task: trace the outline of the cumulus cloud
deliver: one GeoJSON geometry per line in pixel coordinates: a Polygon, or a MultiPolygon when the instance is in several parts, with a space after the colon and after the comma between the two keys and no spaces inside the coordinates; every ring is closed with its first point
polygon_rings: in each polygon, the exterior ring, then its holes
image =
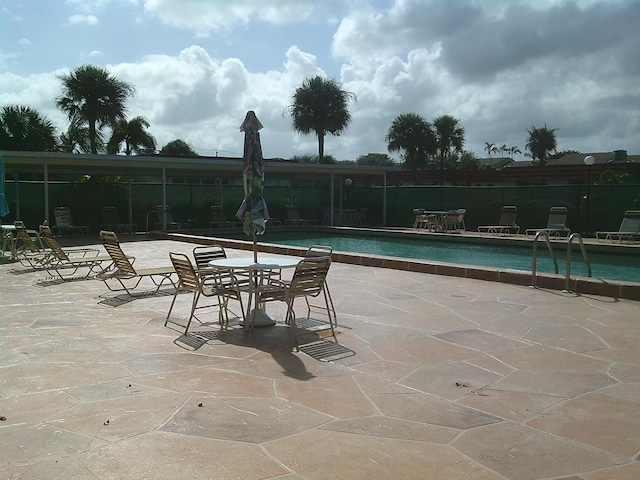
{"type": "Polygon", "coordinates": [[[78,14],[68,17],[68,25],[77,25],[81,24],[92,25],[98,25],[99,21],[95,15],[83,15],[78,14]]]}
{"type": "MultiPolygon", "coordinates": [[[[638,52],[640,48],[640,2],[633,0],[499,0],[484,2],[469,0],[363,0],[314,2],[295,0],[266,0],[259,4],[251,1],[149,0],[131,4],[131,21],[144,30],[145,39],[133,44],[145,53],[127,51],[127,60],[117,60],[110,43],[87,46],[113,63],[107,66],[116,76],[135,85],[138,94],[129,102],[129,116],[147,116],[160,146],[178,137],[188,141],[200,154],[242,154],[242,136],[238,129],[247,110],[255,110],[265,127],[262,137],[265,156],[285,157],[318,151],[316,136],[295,134],[285,110],[296,87],[307,77],[320,74],[337,79],[345,89],[356,94],[357,102],[351,104],[352,123],[340,137],[326,137],[326,152],[341,160],[372,152],[387,152],[384,139],[393,118],[404,112],[417,112],[429,120],[448,113],[460,119],[466,131],[466,147],[482,157],[485,141],[524,148],[528,128],[545,124],[557,130],[558,148],[591,151],[623,149],[640,154],[640,92],[638,52]],[[260,58],[256,60],[254,46],[259,45],[260,58]],[[257,25],[261,37],[251,37],[257,25]]],[[[55,107],[53,98],[61,92],[54,73],[38,75],[0,74],[0,102],[26,101],[66,128],[66,119],[55,107]]],[[[74,2],[74,14],[81,8],[86,17],[100,11],[99,29],[109,26],[107,0],[83,3],[74,2]]],[[[0,63],[9,63],[6,52],[0,63]]]]}
{"type": "Polygon", "coordinates": [[[206,35],[212,32],[229,30],[239,25],[243,26],[255,19],[276,24],[305,21],[309,17],[314,9],[313,3],[294,0],[283,0],[276,2],[256,2],[252,0],[213,0],[205,2],[198,0],[145,0],[144,5],[146,11],[151,15],[158,17],[163,23],[177,27],[194,29],[201,35],[206,35]]]}

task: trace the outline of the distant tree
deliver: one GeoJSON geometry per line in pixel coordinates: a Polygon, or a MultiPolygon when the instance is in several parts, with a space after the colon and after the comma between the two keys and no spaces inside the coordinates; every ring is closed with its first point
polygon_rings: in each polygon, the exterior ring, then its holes
{"type": "Polygon", "coordinates": [[[557,146],[555,132],[557,129],[548,128],[545,123],[544,127],[538,127],[532,126],[531,130],[527,130],[529,137],[526,147],[531,153],[532,159],[540,165],[545,165],[549,154],[555,151],[557,146]]]}
{"type": "Polygon", "coordinates": [[[489,156],[490,160],[492,158],[491,155],[497,151],[497,147],[493,143],[485,142],[485,150],[489,156]]]}
{"type": "MultiPolygon", "coordinates": [[[[89,129],[87,125],[75,120],[72,120],[66,132],[60,135],[60,151],[67,153],[91,153],[91,145],[89,137],[89,129]]],[[[97,130],[96,135],[97,152],[103,152],[105,149],[104,138],[101,132],[97,130]]]]}
{"type": "Polygon", "coordinates": [[[294,130],[304,134],[315,133],[318,139],[318,158],[324,159],[324,140],[327,133],[338,136],[350,124],[351,116],[348,107],[349,102],[356,99],[355,94],[344,90],[335,80],[324,78],[320,76],[305,78],[302,84],[296,90],[292,98],[292,104],[284,111],[291,115],[294,130]]]}
{"type": "Polygon", "coordinates": [[[317,163],[317,155],[311,154],[303,154],[301,155],[295,155],[291,160],[298,163],[317,163]]]}
{"type": "Polygon", "coordinates": [[[89,129],[89,137],[91,148],[91,153],[98,154],[98,133],[103,127],[108,126],[114,128],[118,120],[125,119],[126,103],[128,97],[134,94],[135,90],[133,86],[114,77],[105,69],[90,65],[84,65],[67,74],[63,74],[58,77],[63,83],[63,94],[56,99],[56,105],[65,112],[70,120],[79,124],[86,124],[89,129]]]}
{"type": "Polygon", "coordinates": [[[191,147],[188,143],[180,139],[176,139],[167,143],[159,152],[159,155],[163,156],[184,157],[197,157],[198,155],[191,147]]]}
{"type": "Polygon", "coordinates": [[[574,154],[578,154],[582,153],[576,150],[565,150],[563,151],[558,151],[554,153],[547,158],[552,159],[559,159],[567,155],[574,154]]]}
{"type": "Polygon", "coordinates": [[[521,154],[523,152],[517,146],[513,146],[509,148],[508,147],[507,152],[511,155],[521,154]]]}
{"type": "Polygon", "coordinates": [[[55,133],[55,128],[52,122],[31,107],[19,105],[4,106],[0,112],[0,150],[31,151],[53,151],[57,150],[57,145],[55,133]]]}
{"type": "Polygon", "coordinates": [[[436,138],[431,126],[421,115],[414,113],[404,113],[399,115],[393,120],[385,139],[387,143],[387,147],[390,152],[399,151],[404,161],[405,166],[413,171],[414,179],[414,183],[417,184],[417,170],[426,166],[428,156],[436,153],[437,149],[436,138]]]}
{"type": "Polygon", "coordinates": [[[460,153],[464,145],[464,128],[459,126],[459,120],[449,115],[444,115],[433,120],[433,124],[440,164],[440,185],[444,185],[444,166],[450,159],[453,153],[460,153]]]}
{"type": "Polygon", "coordinates": [[[377,166],[396,166],[396,164],[393,160],[388,154],[380,153],[371,153],[359,156],[356,160],[356,165],[377,166]]]}
{"type": "Polygon", "coordinates": [[[137,154],[150,152],[155,153],[156,142],[154,137],[145,130],[151,125],[144,117],[138,116],[129,121],[123,119],[118,121],[113,129],[112,135],[107,146],[107,152],[110,154],[118,154],[121,146],[124,142],[126,155],[131,155],[132,152],[137,154]]]}
{"type": "Polygon", "coordinates": [[[459,170],[479,170],[482,165],[480,160],[473,152],[465,150],[461,152],[457,164],[459,170]]]}

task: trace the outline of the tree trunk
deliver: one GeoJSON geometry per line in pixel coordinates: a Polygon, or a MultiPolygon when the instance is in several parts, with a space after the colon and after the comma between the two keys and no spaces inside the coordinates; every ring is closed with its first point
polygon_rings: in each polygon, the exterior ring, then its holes
{"type": "Polygon", "coordinates": [[[95,121],[90,120],[89,123],[89,136],[91,151],[93,154],[97,154],[96,129],[95,121]]]}
{"type": "Polygon", "coordinates": [[[319,149],[319,153],[318,164],[323,163],[324,153],[324,131],[317,131],[319,149]]]}

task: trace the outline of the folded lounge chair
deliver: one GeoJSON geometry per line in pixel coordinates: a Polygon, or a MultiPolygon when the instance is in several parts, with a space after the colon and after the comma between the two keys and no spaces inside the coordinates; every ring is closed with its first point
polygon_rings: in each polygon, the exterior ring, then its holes
{"type": "Polygon", "coordinates": [[[550,236],[567,236],[571,233],[570,229],[566,225],[567,211],[566,207],[552,207],[549,214],[547,226],[543,228],[531,229],[526,230],[526,235],[534,235],[543,230],[547,231],[550,236]]]}
{"type": "Polygon", "coordinates": [[[100,231],[100,237],[103,245],[114,263],[97,274],[97,278],[103,281],[109,290],[114,291],[125,291],[130,295],[132,290],[136,288],[144,278],[150,278],[156,287],[152,293],[156,293],[166,280],[175,286],[172,276],[176,273],[173,266],[168,266],[140,269],[134,267],[135,258],[126,256],[120,246],[116,233],[108,231],[100,231]],[[117,282],[120,286],[112,287],[110,284],[111,279],[117,282]]]}
{"type": "Polygon", "coordinates": [[[137,228],[137,224],[130,224],[122,223],[120,220],[117,208],[113,206],[105,206],[101,208],[103,222],[101,226],[101,230],[114,231],[117,233],[135,233],[137,228]]]}
{"type": "Polygon", "coordinates": [[[286,205],[285,207],[287,215],[287,220],[285,220],[285,224],[290,225],[315,225],[318,221],[311,219],[307,219],[301,218],[295,205],[286,205]]]}
{"type": "Polygon", "coordinates": [[[496,235],[494,236],[518,234],[521,228],[516,224],[517,206],[503,206],[502,213],[498,224],[489,226],[479,226],[477,231],[481,234],[496,235]]]}
{"type": "Polygon", "coordinates": [[[61,235],[75,234],[77,233],[85,235],[88,234],[89,227],[85,226],[75,225],[72,218],[70,207],[59,206],[54,208],[54,216],[56,224],[54,228],[55,232],[61,235]]]}
{"type": "Polygon", "coordinates": [[[49,226],[45,225],[41,225],[39,229],[40,236],[49,249],[46,254],[40,262],[40,265],[52,276],[58,277],[63,280],[75,274],[78,270],[87,268],[87,273],[81,278],[86,278],[92,273],[100,268],[103,262],[111,262],[110,256],[99,256],[100,252],[98,249],[86,248],[62,249],[54,237],[49,226]]]}
{"type": "Polygon", "coordinates": [[[236,222],[228,221],[225,214],[224,210],[222,206],[212,205],[211,210],[212,219],[210,222],[211,227],[218,228],[239,227],[242,223],[238,221],[236,222]]]}
{"type": "Polygon", "coordinates": [[[640,240],[640,210],[627,210],[624,215],[623,219],[618,230],[609,232],[603,231],[596,232],[596,239],[599,241],[616,241],[622,243],[623,241],[627,241],[633,243],[637,240],[640,240]]]}

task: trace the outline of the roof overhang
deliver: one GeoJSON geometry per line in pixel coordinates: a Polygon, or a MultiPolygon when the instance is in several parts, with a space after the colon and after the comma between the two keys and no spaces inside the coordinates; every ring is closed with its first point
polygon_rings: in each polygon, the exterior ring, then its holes
{"type": "MultiPolygon", "coordinates": [[[[14,172],[23,173],[42,174],[46,168],[48,175],[146,175],[151,176],[165,174],[169,176],[191,177],[214,176],[236,176],[242,174],[242,158],[220,157],[197,157],[189,158],[134,155],[136,156],[114,155],[75,154],[51,152],[0,151],[5,161],[6,172],[10,174],[14,172]]],[[[270,177],[312,177],[317,175],[328,176],[332,174],[360,176],[376,176],[381,177],[387,172],[399,171],[400,167],[378,167],[347,164],[314,164],[272,160],[266,159],[265,169],[270,177]]]]}

